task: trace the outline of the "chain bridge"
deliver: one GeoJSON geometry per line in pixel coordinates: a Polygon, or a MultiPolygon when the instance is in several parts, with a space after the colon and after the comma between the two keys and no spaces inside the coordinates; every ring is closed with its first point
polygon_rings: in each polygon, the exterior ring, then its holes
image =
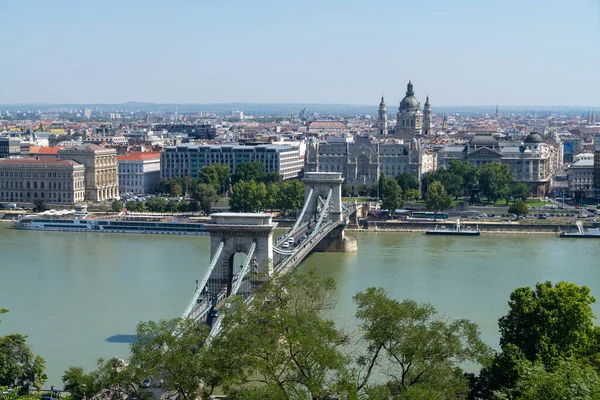
{"type": "Polygon", "coordinates": [[[262,284],[262,279],[267,279],[275,274],[283,274],[291,270],[313,251],[356,251],[356,243],[354,239],[344,235],[344,230],[350,217],[356,213],[359,206],[355,203],[342,203],[341,194],[341,187],[343,180],[340,173],[328,172],[305,173],[303,180],[305,193],[304,204],[300,214],[291,229],[274,238],[274,231],[277,226],[271,214],[259,213],[217,213],[211,215],[211,222],[206,226],[211,238],[211,257],[209,265],[201,279],[196,282],[196,287],[180,317],[205,322],[211,326],[210,337],[217,335],[221,328],[221,315],[218,310],[227,305],[228,299],[233,295],[242,296],[247,301],[251,299],[257,287],[262,284]]]}

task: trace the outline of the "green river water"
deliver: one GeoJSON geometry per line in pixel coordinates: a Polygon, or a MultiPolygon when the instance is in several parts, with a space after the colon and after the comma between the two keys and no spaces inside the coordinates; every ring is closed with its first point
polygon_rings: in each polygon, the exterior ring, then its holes
{"type": "MultiPolygon", "coordinates": [[[[34,351],[46,358],[49,380],[45,386],[63,387],[59,377],[69,365],[80,365],[89,370],[94,367],[97,357],[128,357],[128,345],[140,320],[178,317],[209,261],[209,237],[24,231],[16,230],[3,223],[0,227],[0,306],[11,310],[1,318],[0,335],[15,332],[26,334],[34,351]]],[[[333,277],[338,283],[338,306],[333,316],[342,328],[352,329],[354,307],[352,295],[370,286],[382,286],[396,299],[408,298],[430,303],[450,318],[467,318],[479,324],[484,339],[493,347],[498,343],[497,321],[507,310],[507,302],[510,292],[517,287],[547,280],[566,280],[590,287],[596,296],[600,296],[600,240],[562,239],[555,236],[518,234],[506,235],[484,234],[479,237],[432,237],[417,233],[352,233],[358,242],[358,253],[317,253],[310,255],[300,268],[315,267],[320,275],[333,277]]]]}

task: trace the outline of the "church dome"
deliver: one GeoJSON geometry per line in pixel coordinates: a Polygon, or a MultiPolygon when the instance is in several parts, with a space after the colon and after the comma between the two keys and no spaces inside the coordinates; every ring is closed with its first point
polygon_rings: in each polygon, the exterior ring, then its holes
{"type": "Polygon", "coordinates": [[[541,136],[537,133],[533,132],[529,134],[525,140],[526,143],[539,143],[543,142],[543,140],[541,136]]]}
{"type": "Polygon", "coordinates": [[[418,109],[419,107],[419,103],[415,96],[411,95],[412,96],[407,96],[401,101],[400,105],[400,109],[403,110],[411,110],[418,109]]]}
{"type": "Polygon", "coordinates": [[[408,82],[407,87],[406,95],[401,102],[400,105],[399,109],[402,110],[409,110],[413,111],[419,109],[419,103],[415,96],[414,97],[413,85],[411,81],[408,82]]]}

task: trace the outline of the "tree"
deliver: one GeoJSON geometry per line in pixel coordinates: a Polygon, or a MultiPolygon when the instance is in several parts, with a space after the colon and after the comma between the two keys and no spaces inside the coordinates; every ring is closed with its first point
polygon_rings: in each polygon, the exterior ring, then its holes
{"type": "Polygon", "coordinates": [[[123,210],[123,203],[119,200],[115,200],[112,204],[111,208],[113,212],[119,212],[123,210]]]}
{"type": "Polygon", "coordinates": [[[523,201],[527,200],[530,194],[529,188],[525,183],[519,182],[515,182],[512,187],[511,192],[511,196],[515,199],[520,199],[523,201]]]}
{"type": "Polygon", "coordinates": [[[155,188],[155,192],[159,194],[166,194],[171,192],[170,184],[169,180],[165,179],[161,179],[156,185],[155,188]]]}
{"type": "Polygon", "coordinates": [[[48,208],[44,200],[40,199],[36,199],[33,203],[33,207],[32,211],[35,212],[42,212],[47,210],[48,208]]]}
{"type": "Polygon", "coordinates": [[[26,337],[20,334],[11,334],[0,337],[0,386],[18,387],[21,393],[27,393],[33,387],[39,390],[48,377],[44,374],[45,367],[45,362],[43,358],[34,354],[26,343],[26,337]]]}
{"type": "Polygon", "coordinates": [[[269,184],[267,187],[267,196],[265,200],[265,208],[272,210],[278,208],[282,194],[281,190],[280,185],[276,184],[269,184]]]}
{"type": "Polygon", "coordinates": [[[457,199],[462,193],[464,184],[463,183],[463,179],[461,176],[454,174],[442,167],[435,174],[436,179],[443,185],[449,195],[457,199]]]}
{"type": "Polygon", "coordinates": [[[170,193],[172,197],[177,197],[177,198],[181,196],[183,192],[182,187],[180,184],[173,184],[170,189],[170,193]]]}
{"type": "Polygon", "coordinates": [[[528,214],[529,210],[529,206],[522,200],[518,199],[508,208],[508,212],[512,214],[516,214],[518,216],[524,215],[528,214]]]}
{"type": "Polygon", "coordinates": [[[417,200],[420,196],[420,191],[417,189],[406,189],[408,190],[403,190],[402,195],[403,199],[409,201],[417,200]]]}
{"type": "Polygon", "coordinates": [[[320,279],[313,270],[306,274],[289,274],[267,281],[248,305],[238,298],[224,314],[223,331],[212,341],[210,350],[221,367],[221,375],[226,377],[224,384],[228,398],[243,399],[326,399],[329,393],[340,393],[348,373],[349,358],[342,351],[349,338],[336,328],[334,322],[322,316],[325,311],[332,310],[335,304],[332,296],[335,285],[333,279],[320,279]]]}
{"type": "Polygon", "coordinates": [[[482,169],[480,175],[480,187],[483,195],[487,197],[488,203],[495,202],[503,196],[510,192],[509,188],[514,179],[508,165],[494,162],[485,165],[482,169]]]}
{"type": "Polygon", "coordinates": [[[102,388],[97,383],[93,374],[84,372],[83,368],[78,366],[70,366],[64,373],[62,377],[63,386],[63,390],[69,392],[73,400],[80,400],[85,397],[90,398],[99,393],[102,388]]]}
{"type": "Polygon", "coordinates": [[[165,208],[165,212],[169,213],[173,213],[177,212],[179,208],[179,204],[173,200],[169,200],[166,205],[165,208]]]}
{"type": "Polygon", "coordinates": [[[232,196],[230,202],[230,209],[234,212],[257,212],[263,209],[263,207],[266,197],[266,186],[263,184],[258,184],[254,181],[240,181],[233,185],[232,196]]]}
{"type": "Polygon", "coordinates": [[[481,371],[479,383],[481,392],[488,397],[495,391],[503,391],[512,390],[523,377],[523,366],[525,362],[540,362],[549,373],[555,370],[562,360],[571,359],[597,363],[600,328],[594,325],[594,315],[590,306],[596,301],[586,286],[579,287],[573,283],[561,282],[554,285],[550,282],[536,284],[535,290],[525,287],[518,288],[511,293],[508,313],[499,319],[501,351],[496,355],[493,362],[481,371]]]}
{"type": "Polygon", "coordinates": [[[472,190],[476,187],[478,183],[480,170],[474,167],[468,162],[463,162],[458,160],[450,161],[448,170],[451,174],[459,176],[462,178],[462,194],[465,196],[469,196],[472,190]]]}
{"type": "Polygon", "coordinates": [[[348,197],[352,195],[352,186],[347,184],[342,184],[342,188],[341,189],[343,198],[344,197],[348,197]]]}
{"type": "Polygon", "coordinates": [[[282,184],[280,188],[281,197],[278,203],[279,209],[284,212],[291,211],[295,212],[302,209],[304,202],[304,187],[301,181],[293,180],[291,181],[287,181],[282,184]]]}
{"type": "Polygon", "coordinates": [[[487,363],[491,355],[491,350],[481,339],[477,325],[467,320],[448,321],[439,317],[435,309],[429,304],[421,304],[408,300],[400,302],[389,298],[382,288],[370,288],[353,296],[357,306],[356,317],[363,335],[364,347],[367,351],[357,359],[358,370],[357,374],[358,390],[367,392],[369,398],[376,397],[368,392],[376,390],[384,398],[464,398],[468,390],[468,382],[459,366],[461,362],[487,363]],[[369,384],[373,377],[380,374],[387,376],[390,380],[384,383],[369,384]]]}
{"type": "Polygon", "coordinates": [[[148,376],[164,378],[164,388],[168,391],[174,391],[181,400],[193,400],[197,398],[207,398],[212,392],[215,386],[220,383],[219,375],[212,373],[212,363],[207,354],[207,348],[204,344],[208,334],[208,328],[205,324],[188,319],[175,319],[156,322],[151,321],[139,323],[136,332],[136,341],[131,344],[130,368],[138,383],[148,376]]]}
{"type": "Polygon", "coordinates": [[[435,181],[428,185],[427,194],[425,199],[426,203],[426,207],[428,210],[432,210],[437,214],[438,211],[442,211],[450,209],[452,206],[452,198],[447,194],[443,185],[439,181],[435,181]]]}
{"type": "Polygon", "coordinates": [[[424,200],[426,198],[428,189],[430,184],[437,180],[435,175],[432,173],[427,173],[422,176],[421,181],[421,196],[424,200]]]}
{"type": "Polygon", "coordinates": [[[587,286],[580,287],[574,283],[566,282],[560,282],[555,285],[548,281],[536,284],[535,291],[528,287],[521,287],[512,292],[510,297],[508,314],[500,318],[499,323],[501,336],[500,345],[512,344],[519,348],[529,361],[535,361],[538,356],[545,365],[550,365],[558,357],[579,357],[588,355],[596,350],[597,340],[600,328],[594,326],[595,317],[591,307],[595,300],[587,286]]]}
{"type": "Polygon", "coordinates": [[[240,181],[247,181],[264,182],[266,178],[266,171],[264,163],[259,161],[254,162],[243,162],[239,163],[236,167],[236,172],[233,177],[233,182],[236,183],[240,181]]]}
{"type": "Polygon", "coordinates": [[[396,177],[396,180],[403,192],[407,191],[408,190],[418,190],[419,188],[419,184],[418,180],[411,175],[406,173],[402,173],[396,177]]]}
{"type": "Polygon", "coordinates": [[[192,198],[197,202],[201,210],[207,215],[211,212],[212,203],[216,202],[218,198],[217,193],[214,186],[202,183],[197,185],[192,194],[192,198]]]}
{"type": "Polygon", "coordinates": [[[143,204],[144,203],[140,202],[131,200],[126,202],[125,207],[128,211],[135,212],[140,212],[144,210],[142,208],[143,204]]]}
{"type": "Polygon", "coordinates": [[[383,173],[380,178],[382,182],[381,186],[381,190],[382,190],[380,194],[382,202],[381,207],[390,211],[390,216],[394,216],[394,211],[402,207],[405,201],[402,198],[402,190],[399,185],[395,179],[388,179],[383,173]]]}
{"type": "Polygon", "coordinates": [[[223,164],[204,165],[199,171],[200,182],[206,184],[213,186],[218,194],[224,193],[227,189],[231,176],[229,165],[223,164]]]}
{"type": "Polygon", "coordinates": [[[521,400],[558,399],[579,400],[600,399],[600,377],[592,366],[573,360],[561,360],[551,371],[547,370],[542,362],[524,362],[521,367],[522,371],[520,379],[516,383],[515,388],[504,393],[505,398],[517,398],[521,400]]]}
{"type": "Polygon", "coordinates": [[[167,201],[165,198],[161,197],[153,197],[149,199],[148,199],[145,204],[147,209],[151,212],[158,213],[162,213],[164,212],[166,207],[167,201]]]}

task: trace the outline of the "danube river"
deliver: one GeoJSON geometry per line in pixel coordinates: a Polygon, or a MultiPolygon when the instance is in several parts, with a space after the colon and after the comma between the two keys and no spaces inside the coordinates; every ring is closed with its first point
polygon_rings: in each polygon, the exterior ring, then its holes
{"type": "MultiPolygon", "coordinates": [[[[61,387],[60,376],[69,365],[80,365],[88,370],[94,367],[96,358],[118,356],[127,359],[128,347],[139,321],[178,317],[209,260],[209,237],[19,231],[0,223],[0,306],[11,311],[1,317],[0,335],[15,332],[26,334],[34,351],[46,358],[50,385],[61,387]]],[[[396,299],[408,298],[433,304],[439,311],[452,318],[467,318],[479,324],[485,340],[495,347],[498,341],[497,319],[507,312],[507,302],[510,292],[517,287],[547,280],[566,280],[591,287],[593,295],[600,296],[600,241],[564,239],[548,235],[540,236],[520,234],[471,237],[430,237],[417,233],[349,233],[358,240],[359,251],[353,254],[319,253],[311,255],[299,268],[315,267],[320,275],[333,277],[338,283],[338,308],[334,314],[341,327],[351,328],[354,307],[352,295],[370,286],[382,286],[396,299]]]]}

